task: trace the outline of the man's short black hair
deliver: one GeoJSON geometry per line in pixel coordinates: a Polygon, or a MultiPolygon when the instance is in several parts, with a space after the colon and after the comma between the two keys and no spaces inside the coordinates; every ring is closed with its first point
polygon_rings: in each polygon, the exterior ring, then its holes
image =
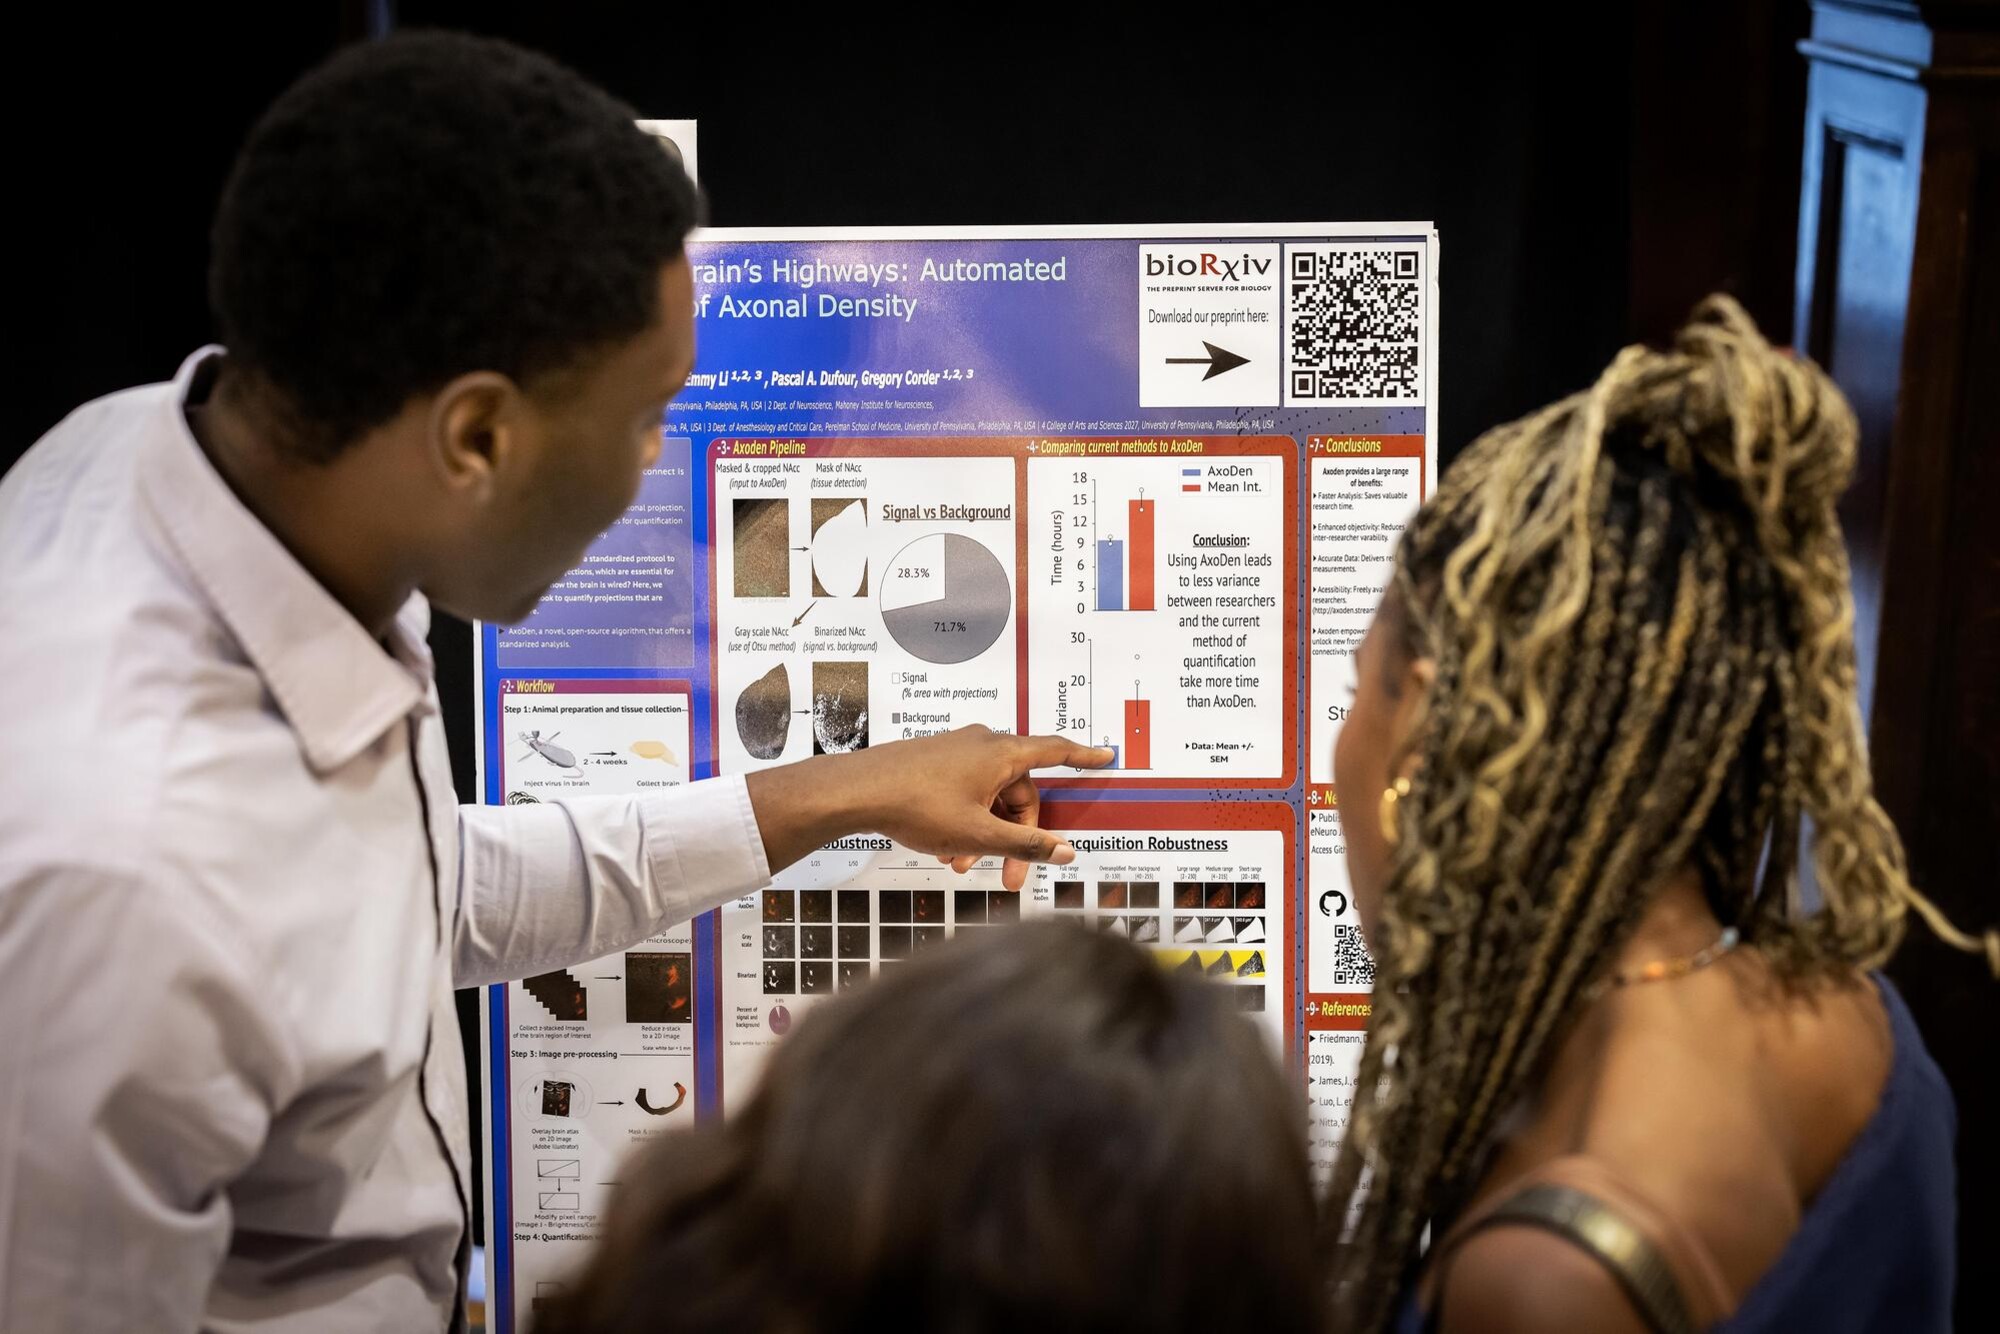
{"type": "Polygon", "coordinates": [[[639,334],[657,317],[659,268],[680,253],[699,212],[693,184],[627,107],[548,58],[497,40],[433,33],[399,36],[345,50],[285,92],[254,128],[225,186],[213,231],[209,299],[233,365],[283,410],[290,445],[320,462],[396,414],[409,400],[472,370],[494,370],[521,381],[578,364],[594,351],[639,334]]]}

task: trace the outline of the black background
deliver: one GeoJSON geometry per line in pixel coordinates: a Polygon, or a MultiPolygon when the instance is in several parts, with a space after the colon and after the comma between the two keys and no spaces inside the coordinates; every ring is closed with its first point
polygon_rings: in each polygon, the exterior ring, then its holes
{"type": "MultiPolygon", "coordinates": [[[[1087,27],[1064,9],[883,18],[857,12],[788,18],[734,8],[732,20],[693,22],[659,5],[303,2],[160,7],[147,19],[75,4],[12,29],[15,259],[2,468],[78,403],[125,386],[162,379],[212,334],[203,296],[209,214],[233,155],[256,114],[292,79],[340,45],[397,26],[451,26],[511,37],[567,61],[649,116],[699,118],[702,181],[716,225],[1435,221],[1441,237],[1437,424],[1446,462],[1477,432],[1585,384],[1626,340],[1661,337],[1705,290],[1734,289],[1775,336],[1788,335],[1804,69],[1790,45],[1805,29],[1803,4],[1710,2],[1526,7],[1407,5],[1307,22],[1241,6],[1087,27]]],[[[473,800],[470,633],[441,617],[433,639],[460,796],[473,800]]]]}

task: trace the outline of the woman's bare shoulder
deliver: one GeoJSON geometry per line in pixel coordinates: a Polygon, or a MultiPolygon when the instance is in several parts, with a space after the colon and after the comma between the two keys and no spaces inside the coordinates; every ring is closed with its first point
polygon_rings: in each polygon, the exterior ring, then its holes
{"type": "Polygon", "coordinates": [[[1726,1284],[1739,1298],[1783,1251],[1810,1202],[1872,1118],[1888,1078],[1894,1047],[1880,995],[1864,977],[1785,987],[1752,960],[1749,965],[1686,982],[1687,995],[1635,1009],[1628,1026],[1607,1048],[1605,1069],[1584,1136],[1584,1150],[1621,1176],[1713,1258],[1726,1284]]]}

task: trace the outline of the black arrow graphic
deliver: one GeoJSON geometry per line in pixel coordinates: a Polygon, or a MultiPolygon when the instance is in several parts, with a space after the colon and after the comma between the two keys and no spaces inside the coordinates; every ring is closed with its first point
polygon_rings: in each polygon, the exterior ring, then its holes
{"type": "Polygon", "coordinates": [[[625,1105],[623,1100],[602,1100],[599,1105],[625,1105]]]}
{"type": "Polygon", "coordinates": [[[622,980],[622,975],[595,975],[596,980],[622,980]]]}
{"type": "Polygon", "coordinates": [[[797,618],[792,622],[792,626],[795,628],[804,620],[816,604],[816,600],[810,603],[806,609],[801,612],[797,618]]]}
{"type": "Polygon", "coordinates": [[[1166,364],[1208,365],[1209,369],[1202,377],[1204,381],[1248,363],[1249,358],[1230,352],[1204,340],[1203,345],[1209,355],[1204,357],[1165,358],[1166,364]]]}

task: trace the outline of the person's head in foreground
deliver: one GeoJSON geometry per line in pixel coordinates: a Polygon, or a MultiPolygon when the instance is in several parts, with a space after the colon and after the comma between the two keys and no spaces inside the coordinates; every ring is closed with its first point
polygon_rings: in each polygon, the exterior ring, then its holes
{"type": "Polygon", "coordinates": [[[539,1334],[636,1334],[659,1330],[858,1331],[1302,1331],[1317,1328],[1318,1294],[1302,1100],[1287,1086],[1267,1045],[1216,984],[1172,975],[1138,947],[1068,925],[1032,924],[953,943],[809,1014],[776,1051],[749,1105],[725,1123],[671,1136],[641,1152],[624,1168],[601,1250],[538,1325],[539,1334]]]}
{"type": "MultiPolygon", "coordinates": [[[[1629,1068],[1671,1069],[1661,1055],[1610,1068],[1620,1024],[1659,1022],[1660,1052],[1683,1052],[1675,1024],[1719,995],[1777,1015],[1792,997],[1825,1024],[1875,1000],[1861,978],[1895,949],[1909,908],[1933,912],[1908,884],[1899,838],[1873,797],[1857,702],[1847,559],[1834,507],[1855,466],[1856,426],[1849,408],[1817,367],[1769,347],[1734,301],[1711,297],[1667,351],[1627,348],[1591,388],[1478,439],[1405,532],[1382,605],[1357,657],[1357,696],[1334,757],[1356,903],[1377,964],[1370,1036],[1328,1208],[1340,1329],[1383,1329],[1414,1276],[1422,1231],[1445,1232],[1490,1181],[1547,1153],[1597,1151],[1591,1097],[1606,1106],[1629,1068]],[[1665,986],[1625,986],[1623,954],[1642,924],[1670,944],[1665,986]],[[1816,874],[1817,901],[1799,902],[1801,836],[1816,874]],[[1558,1125],[1559,1081],[1579,1087],[1573,1121],[1558,1125]]],[[[1731,1289],[1787,1236],[1782,1223],[1749,1247],[1741,1273],[1720,1245],[1731,1289]]],[[[1716,1027],[1712,1071],[1750,1053],[1727,1022],[1716,1027]]],[[[1851,1082],[1863,1123],[1884,1076],[1857,1068],[1851,1082]]],[[[1726,1097],[1708,1132],[1739,1140],[1726,1097]]],[[[1841,1126],[1830,1159],[1855,1136],[1841,1126]]]]}

